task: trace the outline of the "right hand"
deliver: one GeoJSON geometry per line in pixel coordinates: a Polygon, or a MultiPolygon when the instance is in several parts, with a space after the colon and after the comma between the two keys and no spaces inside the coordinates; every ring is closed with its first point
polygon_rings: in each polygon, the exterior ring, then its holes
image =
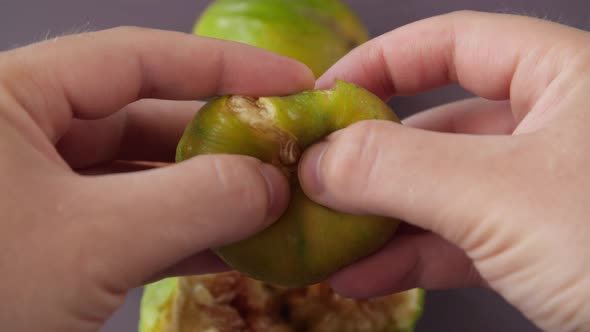
{"type": "Polygon", "coordinates": [[[318,81],[317,88],[325,88],[338,78],[359,84],[386,99],[395,94],[413,94],[454,82],[482,97],[501,101],[476,99],[443,106],[407,119],[404,126],[384,121],[364,121],[337,132],[307,151],[300,166],[300,178],[305,192],[315,201],[341,211],[384,215],[399,218],[427,231],[397,236],[381,251],[339,272],[332,280],[333,287],[342,294],[355,297],[373,296],[415,287],[440,288],[485,284],[496,290],[539,326],[549,331],[589,331],[590,325],[590,210],[590,35],[586,32],[544,21],[517,16],[462,12],[428,19],[400,28],[364,44],[342,59],[318,81]]]}

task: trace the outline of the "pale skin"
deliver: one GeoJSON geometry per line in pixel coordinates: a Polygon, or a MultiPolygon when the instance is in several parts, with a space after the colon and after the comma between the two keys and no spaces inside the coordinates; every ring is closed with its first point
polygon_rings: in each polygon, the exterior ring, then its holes
{"type": "MultiPolygon", "coordinates": [[[[587,116],[590,62],[589,34],[552,23],[520,17],[472,13],[456,13],[411,24],[379,37],[351,52],[317,82],[316,87],[329,87],[336,77],[357,83],[386,99],[456,82],[483,98],[438,107],[405,120],[405,126],[384,122],[362,122],[338,132],[307,151],[299,167],[303,186],[312,199],[342,211],[385,215],[400,218],[419,229],[397,235],[383,250],[337,273],[330,282],[339,293],[355,297],[373,296],[415,287],[442,288],[469,286],[490,286],[546,331],[583,331],[589,328],[590,314],[585,303],[590,300],[589,255],[590,181],[585,176],[590,168],[590,153],[583,145],[590,140],[587,116]]],[[[123,28],[60,38],[0,54],[0,180],[2,184],[0,254],[2,307],[0,311],[0,331],[96,331],[123,302],[127,290],[163,276],[221,271],[226,268],[206,249],[245,238],[273,222],[284,210],[288,197],[287,183],[276,169],[244,156],[201,156],[176,165],[121,173],[106,164],[115,160],[143,160],[172,163],[177,140],[198,106],[193,100],[223,94],[283,95],[314,87],[312,72],[299,63],[250,47],[171,32],[123,28]]]]}
{"type": "Polygon", "coordinates": [[[335,77],[360,84],[386,99],[395,95],[412,94],[455,82],[481,97],[442,106],[406,119],[403,126],[392,123],[370,121],[356,124],[336,133],[306,152],[300,167],[303,188],[312,199],[338,210],[397,217],[421,229],[402,233],[379,252],[337,273],[331,280],[333,287],[342,294],[354,297],[374,296],[419,286],[431,289],[467,286],[486,286],[495,290],[545,331],[588,331],[590,327],[590,263],[590,181],[587,176],[590,165],[590,122],[588,93],[590,89],[590,34],[560,25],[523,17],[461,12],[420,21],[380,36],[350,53],[318,80],[317,88],[330,86],[335,77]]]}
{"type": "Polygon", "coordinates": [[[0,250],[1,293],[0,331],[96,331],[123,302],[128,290],[165,276],[221,271],[227,268],[206,249],[245,238],[271,223],[283,212],[288,200],[288,184],[279,171],[254,159],[240,156],[202,156],[176,165],[132,172],[134,165],[107,165],[112,160],[139,160],[169,163],[174,161],[175,147],[185,126],[200,105],[192,100],[225,94],[287,94],[313,87],[314,77],[310,70],[298,62],[251,47],[178,33],[132,28],[116,29],[66,37],[0,54],[0,181],[2,185],[0,250]]]}

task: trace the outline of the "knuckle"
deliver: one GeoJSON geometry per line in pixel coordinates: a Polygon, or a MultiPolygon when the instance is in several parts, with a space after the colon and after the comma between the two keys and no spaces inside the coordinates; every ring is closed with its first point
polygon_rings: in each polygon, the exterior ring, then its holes
{"type": "Polygon", "coordinates": [[[385,46],[389,44],[385,39],[381,38],[365,44],[363,47],[358,49],[360,59],[359,63],[363,71],[364,72],[371,73],[376,88],[375,93],[378,95],[389,95],[394,93],[396,89],[393,79],[390,72],[392,68],[387,60],[391,57],[389,53],[391,49],[385,46]],[[375,65],[380,68],[379,72],[374,70],[375,65]]]}

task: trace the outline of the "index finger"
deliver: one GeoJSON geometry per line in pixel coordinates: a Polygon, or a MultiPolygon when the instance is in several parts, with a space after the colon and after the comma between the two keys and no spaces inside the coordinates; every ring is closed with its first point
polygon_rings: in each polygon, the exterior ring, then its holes
{"type": "Polygon", "coordinates": [[[383,99],[387,99],[394,95],[410,95],[453,83],[457,83],[478,96],[490,99],[511,99],[512,108],[521,119],[534,105],[545,88],[564,70],[575,72],[584,56],[580,46],[588,44],[588,37],[586,32],[562,25],[538,19],[520,16],[471,12],[458,12],[419,21],[389,32],[359,47],[343,58],[318,80],[317,87],[325,88],[336,78],[357,83],[375,93],[383,99]]]}
{"type": "Polygon", "coordinates": [[[286,94],[313,87],[314,77],[310,70],[299,62],[264,50],[233,42],[218,40],[176,32],[129,27],[123,27],[102,31],[69,36],[14,50],[0,56],[0,86],[4,86],[31,115],[51,139],[63,133],[71,117],[86,119],[102,118],[139,99],[148,98],[183,100],[196,99],[224,94],[271,95],[286,94]]]}

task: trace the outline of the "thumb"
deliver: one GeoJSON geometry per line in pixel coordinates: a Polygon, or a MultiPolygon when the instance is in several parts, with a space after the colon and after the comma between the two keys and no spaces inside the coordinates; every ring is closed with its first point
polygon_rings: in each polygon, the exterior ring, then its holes
{"type": "Polygon", "coordinates": [[[223,155],[202,155],[172,166],[135,173],[111,175],[94,178],[82,178],[84,185],[80,191],[86,202],[93,202],[81,211],[89,217],[79,230],[82,248],[89,251],[95,266],[99,267],[99,279],[109,282],[108,288],[123,291],[140,285],[165,271],[173,271],[172,267],[178,263],[187,262],[194,264],[212,264],[211,257],[199,255],[208,249],[238,241],[263,229],[278,218],[288,203],[288,184],[278,169],[250,157],[223,155]],[[202,262],[195,258],[202,257],[202,262]]]}
{"type": "Polygon", "coordinates": [[[508,165],[497,162],[503,159],[502,154],[510,153],[509,136],[473,136],[431,132],[402,126],[396,123],[381,121],[362,121],[329,136],[326,141],[307,149],[300,164],[299,174],[303,189],[310,198],[333,209],[356,214],[368,214],[388,216],[401,219],[420,227],[437,233],[457,244],[462,244],[477,225],[471,221],[480,220],[489,206],[489,196],[502,181],[508,165]]]}

